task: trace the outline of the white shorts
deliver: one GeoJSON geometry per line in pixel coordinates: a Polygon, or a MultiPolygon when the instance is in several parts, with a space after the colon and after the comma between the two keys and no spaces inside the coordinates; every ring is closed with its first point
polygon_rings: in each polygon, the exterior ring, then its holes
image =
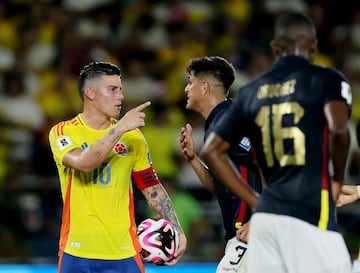
{"type": "Polygon", "coordinates": [[[251,219],[249,235],[249,242],[248,273],[262,273],[266,272],[277,273],[351,273],[351,259],[344,241],[342,235],[337,232],[321,230],[315,226],[293,217],[266,213],[255,213],[251,219]]]}
{"type": "Polygon", "coordinates": [[[248,272],[247,269],[247,258],[248,254],[247,248],[248,248],[247,244],[238,240],[234,237],[227,242],[225,249],[225,253],[223,257],[217,267],[216,273],[244,273],[248,272]]]}
{"type": "Polygon", "coordinates": [[[356,273],[360,273],[360,262],[359,260],[355,260],[353,263],[353,271],[351,272],[356,273]]]}

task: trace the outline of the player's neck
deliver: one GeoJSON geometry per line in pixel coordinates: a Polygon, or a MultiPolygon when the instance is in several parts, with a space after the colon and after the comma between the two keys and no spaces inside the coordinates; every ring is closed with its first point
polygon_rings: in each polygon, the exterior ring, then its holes
{"type": "Polygon", "coordinates": [[[211,97],[207,104],[205,106],[202,112],[201,113],[202,115],[205,119],[206,120],[215,107],[227,99],[224,97],[211,97]]]}
{"type": "Polygon", "coordinates": [[[110,126],[111,122],[110,118],[108,118],[104,116],[97,115],[93,115],[87,112],[83,112],[82,114],[81,112],[81,117],[84,122],[87,126],[97,130],[102,130],[106,129],[110,126]]]}

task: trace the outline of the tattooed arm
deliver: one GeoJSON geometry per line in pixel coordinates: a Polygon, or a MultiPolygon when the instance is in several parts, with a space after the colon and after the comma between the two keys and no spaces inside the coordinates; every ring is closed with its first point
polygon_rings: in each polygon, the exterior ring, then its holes
{"type": "Polygon", "coordinates": [[[149,206],[155,213],[159,217],[168,220],[173,223],[178,233],[179,237],[179,242],[180,242],[175,258],[169,262],[165,263],[168,265],[172,265],[176,264],[184,253],[186,249],[187,240],[183,230],[178,219],[170,198],[164,187],[160,183],[150,187],[146,188],[142,190],[142,192],[149,206]]]}
{"type": "MultiPolygon", "coordinates": [[[[94,143],[88,148],[83,150],[84,149],[77,148],[72,150],[64,156],[63,160],[63,164],[68,167],[70,167],[83,172],[88,172],[100,166],[101,163],[105,160],[112,149],[117,142],[120,137],[126,132],[137,128],[145,125],[144,118],[146,114],[141,111],[145,108],[150,105],[150,102],[146,102],[132,109],[126,113],[106,135],[94,143]]],[[[101,129],[100,127],[95,129],[101,129]]]]}

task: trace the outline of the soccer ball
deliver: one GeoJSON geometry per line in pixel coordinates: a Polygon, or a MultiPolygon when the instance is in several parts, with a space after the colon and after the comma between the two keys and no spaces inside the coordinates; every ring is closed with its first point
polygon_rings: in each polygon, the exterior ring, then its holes
{"type": "Polygon", "coordinates": [[[173,225],[170,221],[164,219],[154,218],[148,218],[141,222],[138,226],[138,231],[137,231],[142,249],[140,253],[143,259],[147,262],[157,264],[162,264],[169,261],[173,258],[175,254],[179,244],[179,240],[178,235],[173,225]]]}

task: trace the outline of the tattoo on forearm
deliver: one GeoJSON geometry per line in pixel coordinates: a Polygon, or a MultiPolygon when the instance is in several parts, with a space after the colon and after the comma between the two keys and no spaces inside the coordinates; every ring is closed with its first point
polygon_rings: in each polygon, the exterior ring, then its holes
{"type": "Polygon", "coordinates": [[[101,157],[102,153],[103,152],[99,149],[95,150],[94,146],[90,146],[89,149],[91,154],[94,154],[95,157],[101,157]]]}
{"type": "Polygon", "coordinates": [[[95,155],[94,156],[97,158],[101,158],[103,155],[103,151],[102,147],[109,147],[109,146],[113,147],[117,141],[118,141],[119,137],[116,133],[116,131],[113,127],[108,133],[108,135],[111,137],[105,142],[103,139],[99,141],[95,148],[92,144],[90,147],[90,153],[95,155]]]}
{"type": "Polygon", "coordinates": [[[116,132],[114,128],[113,128],[109,131],[108,135],[109,134],[110,136],[114,135],[113,137],[111,139],[110,137],[109,144],[112,145],[113,145],[118,141],[119,137],[118,135],[115,135],[114,136],[115,132],[116,132]]]}
{"type": "Polygon", "coordinates": [[[156,198],[158,194],[156,193],[158,192],[154,191],[150,194],[151,198],[156,198]]]}
{"type": "Polygon", "coordinates": [[[173,207],[172,203],[167,193],[162,188],[158,188],[158,190],[155,186],[154,189],[152,187],[151,189],[148,196],[148,200],[149,204],[153,209],[155,211],[159,214],[160,217],[166,219],[170,221],[174,224],[177,229],[180,229],[180,225],[175,211],[173,207]]]}

